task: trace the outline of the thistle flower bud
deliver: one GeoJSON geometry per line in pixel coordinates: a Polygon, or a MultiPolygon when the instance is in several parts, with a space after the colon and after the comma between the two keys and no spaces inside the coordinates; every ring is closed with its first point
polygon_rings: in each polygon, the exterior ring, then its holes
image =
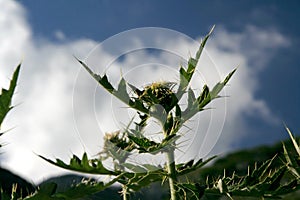
{"type": "Polygon", "coordinates": [[[143,93],[139,95],[139,99],[143,100],[147,106],[148,105],[150,107],[156,104],[160,105],[168,112],[175,106],[177,102],[177,98],[172,90],[172,88],[175,84],[171,82],[155,82],[150,85],[146,86],[142,92],[143,93]]]}

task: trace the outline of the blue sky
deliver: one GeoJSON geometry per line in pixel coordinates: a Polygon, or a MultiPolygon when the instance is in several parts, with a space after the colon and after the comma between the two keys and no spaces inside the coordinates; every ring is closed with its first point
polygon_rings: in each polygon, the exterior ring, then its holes
{"type": "Polygon", "coordinates": [[[84,2],[76,0],[71,2],[65,1],[50,1],[43,0],[39,1],[27,0],[21,2],[27,10],[27,15],[35,37],[45,37],[49,39],[55,40],[54,32],[60,30],[64,33],[67,39],[86,38],[91,38],[98,41],[101,41],[115,34],[129,29],[141,27],[160,27],[169,28],[183,33],[193,38],[197,38],[204,33],[214,24],[224,26],[229,30],[235,32],[239,32],[245,28],[248,24],[264,29],[275,29],[291,41],[291,46],[288,48],[279,49],[274,57],[270,60],[269,67],[259,74],[259,78],[261,82],[261,87],[256,95],[266,100],[271,108],[285,121],[296,130],[300,128],[297,117],[300,113],[300,109],[296,106],[300,101],[300,95],[297,91],[296,87],[300,85],[298,78],[300,73],[298,57],[300,53],[296,48],[300,46],[299,35],[300,31],[299,20],[299,1],[290,1],[286,2],[280,1],[231,1],[227,2],[218,0],[206,1],[191,1],[184,3],[181,1],[131,1],[130,3],[126,1],[103,1],[89,0],[84,2]],[[295,87],[294,91],[291,87],[295,87]]]}
{"type": "MultiPolygon", "coordinates": [[[[72,1],[21,0],[17,1],[0,0],[0,15],[1,41],[7,41],[15,44],[7,47],[0,45],[1,87],[17,63],[23,58],[23,67],[15,103],[20,104],[7,119],[7,128],[18,127],[2,139],[10,143],[6,148],[7,153],[2,158],[4,164],[16,171],[22,171],[17,165],[23,160],[17,156],[24,152],[23,159],[32,159],[32,163],[23,168],[23,175],[37,181],[47,177],[50,170],[54,175],[57,169],[35,158],[32,152],[52,157],[61,157],[67,159],[73,153],[80,153],[87,149],[92,155],[99,146],[93,141],[103,136],[88,135],[86,132],[96,133],[98,123],[103,124],[102,130],[106,131],[114,122],[103,118],[90,107],[85,108],[86,104],[95,103],[82,96],[101,99],[107,94],[99,88],[95,90],[95,82],[87,76],[74,59],[73,55],[84,58],[96,45],[115,35],[128,30],[144,27],[160,27],[179,32],[197,41],[207,33],[212,25],[216,25],[213,35],[209,41],[207,50],[223,75],[235,67],[240,66],[227,91],[230,97],[226,99],[228,114],[221,134],[213,152],[219,154],[237,149],[264,144],[270,144],[287,137],[283,125],[284,121],[296,134],[300,131],[299,117],[300,87],[299,50],[300,40],[299,11],[300,1],[222,1],[218,0],[204,1],[107,1],[94,0],[80,1],[76,0],[72,1]],[[94,142],[89,149],[82,148],[82,143],[87,145],[94,142]],[[97,120],[88,118],[94,115],[98,116],[97,120]],[[38,174],[33,179],[30,174],[34,173],[38,174]]],[[[178,60],[167,60],[169,54],[147,55],[144,51],[136,54],[128,54],[126,58],[117,62],[116,68],[132,64],[137,65],[148,59],[149,63],[158,60],[165,65],[176,65],[178,60]]],[[[188,47],[188,52],[183,53],[183,57],[194,54],[193,45],[187,41],[171,41],[171,46],[180,48],[188,47]]],[[[100,52],[104,59],[109,58],[109,52],[99,48],[94,55],[100,52]]],[[[96,104],[101,114],[106,113],[110,107],[96,104]]],[[[115,69],[118,80],[120,69],[115,69]]],[[[148,74],[156,72],[149,69],[148,74]]],[[[198,148],[194,145],[192,149],[198,148]]]]}

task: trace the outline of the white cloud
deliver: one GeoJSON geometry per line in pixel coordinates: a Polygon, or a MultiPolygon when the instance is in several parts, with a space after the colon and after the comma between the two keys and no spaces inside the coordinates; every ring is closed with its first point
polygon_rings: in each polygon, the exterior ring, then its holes
{"type": "Polygon", "coordinates": [[[0,0],[1,13],[0,14],[0,45],[1,43],[0,54],[2,59],[0,59],[0,67],[2,72],[0,75],[0,81],[1,85],[8,82],[7,76],[5,76],[9,71],[6,66],[17,65],[23,57],[25,51],[28,44],[28,39],[30,38],[31,32],[28,28],[28,24],[24,19],[26,14],[23,8],[18,4],[13,2],[9,2],[4,0],[0,0]]]}
{"type": "MultiPolygon", "coordinates": [[[[26,20],[26,12],[17,2],[0,0],[0,38],[0,44],[1,86],[8,82],[7,78],[24,54],[24,60],[16,95],[13,102],[21,104],[15,108],[6,120],[3,128],[18,126],[0,139],[10,143],[5,148],[6,152],[1,164],[36,182],[51,175],[63,171],[39,159],[33,152],[43,155],[50,158],[57,157],[68,159],[72,153],[81,154],[85,149],[92,155],[100,151],[103,132],[112,131],[121,127],[119,121],[127,120],[132,113],[127,111],[118,101],[112,98],[81,68],[72,55],[84,58],[98,42],[92,40],[80,39],[60,44],[52,43],[46,39],[37,41],[31,35],[31,29],[26,20]]],[[[224,110],[224,100],[219,100],[210,105],[215,108],[197,116],[189,123],[192,130],[199,131],[192,144],[183,143],[184,148],[197,153],[201,149],[201,156],[206,155],[214,145],[221,131],[228,136],[215,151],[229,151],[232,141],[238,139],[235,135],[244,128],[244,114],[256,113],[263,119],[270,122],[277,122],[265,102],[253,96],[258,86],[257,75],[273,54],[272,49],[277,49],[288,44],[281,34],[273,30],[262,30],[249,25],[243,32],[237,33],[228,32],[224,27],[217,28],[212,38],[208,43],[207,50],[201,59],[198,71],[193,80],[192,87],[199,93],[197,89],[205,83],[212,84],[224,78],[226,74],[239,64],[238,71],[225,91],[232,97],[226,99],[226,110],[224,110]],[[228,124],[223,128],[224,116],[228,124]]],[[[94,49],[87,59],[92,68],[100,73],[107,72],[110,79],[116,84],[121,74],[132,83],[145,85],[155,80],[178,80],[176,73],[179,63],[184,63],[189,54],[193,55],[198,46],[193,40],[179,33],[159,30],[149,35],[149,29],[142,33],[138,31],[129,37],[126,33],[112,37],[111,40],[94,49]],[[137,48],[146,46],[155,48],[159,47],[166,51],[155,52],[139,50],[137,48]],[[123,59],[112,60],[121,53],[127,53],[123,59]],[[159,33],[170,33],[175,33],[173,38],[159,33]],[[133,46],[138,50],[127,52],[133,46]],[[121,46],[125,52],[117,52],[121,46]],[[103,67],[110,65],[110,68],[103,67]]],[[[56,31],[57,38],[63,38],[61,32],[56,31]]]]}
{"type": "Polygon", "coordinates": [[[59,30],[57,31],[55,31],[54,36],[59,40],[65,40],[66,38],[65,34],[61,31],[59,30]]]}

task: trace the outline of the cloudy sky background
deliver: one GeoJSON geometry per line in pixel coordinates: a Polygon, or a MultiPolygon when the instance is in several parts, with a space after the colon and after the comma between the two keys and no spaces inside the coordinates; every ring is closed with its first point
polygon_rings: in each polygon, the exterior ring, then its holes
{"type": "MultiPolygon", "coordinates": [[[[156,80],[178,81],[176,74],[179,64],[185,64],[185,59],[194,54],[202,37],[216,24],[214,32],[201,59],[191,86],[197,94],[205,82],[211,86],[237,66],[238,70],[223,94],[230,97],[218,100],[208,107],[213,108],[198,115],[189,122],[190,131],[183,130],[182,151],[191,153],[184,155],[178,151],[178,160],[182,161],[189,158],[206,156],[210,154],[223,154],[237,149],[264,144],[271,144],[287,137],[283,125],[284,121],[297,134],[300,128],[298,121],[300,96],[299,91],[299,40],[300,29],[297,22],[300,17],[297,9],[300,5],[296,0],[283,3],[276,1],[249,1],[225,3],[217,0],[200,2],[178,3],[154,1],[125,3],[121,1],[71,1],[20,1],[0,0],[0,86],[7,86],[12,73],[19,62],[23,63],[14,103],[16,107],[8,116],[1,130],[15,128],[0,138],[7,144],[2,150],[6,153],[1,155],[1,165],[33,181],[38,182],[52,175],[67,172],[50,165],[37,157],[35,153],[51,158],[57,157],[67,160],[73,153],[81,155],[84,150],[94,156],[101,148],[103,134],[123,127],[133,114],[101,88],[96,83],[79,65],[74,56],[83,59],[98,73],[106,72],[115,86],[122,75],[130,82],[141,86],[156,80]],[[187,138],[193,138],[192,142],[187,142],[187,138]],[[146,47],[154,48],[150,52],[146,47]]],[[[148,162],[160,162],[149,158],[148,162]]],[[[133,155],[132,162],[138,158],[133,155]]]]}

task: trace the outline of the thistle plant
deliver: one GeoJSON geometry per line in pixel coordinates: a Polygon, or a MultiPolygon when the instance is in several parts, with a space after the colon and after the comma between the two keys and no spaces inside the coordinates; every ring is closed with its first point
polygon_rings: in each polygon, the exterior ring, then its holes
{"type": "Polygon", "coordinates": [[[64,168],[87,173],[116,176],[113,180],[122,184],[123,188],[123,199],[127,199],[128,192],[132,191],[136,191],[153,182],[168,180],[171,199],[174,200],[178,199],[177,191],[182,187],[177,177],[184,175],[201,167],[211,159],[203,162],[202,159],[196,161],[192,160],[186,163],[176,163],[175,158],[176,143],[181,136],[178,132],[189,119],[199,112],[205,109],[205,106],[218,97],[220,92],[224,87],[235,72],[235,69],[227,75],[224,80],[218,83],[210,90],[208,86],[204,85],[201,93],[197,96],[190,87],[190,83],[202,52],[207,41],[214,28],[204,37],[194,58],[189,59],[186,68],[182,66],[179,69],[179,83],[167,82],[156,82],[140,88],[129,83],[122,77],[116,89],[110,82],[106,74],[102,76],[94,73],[83,61],[78,60],[91,76],[105,89],[110,93],[128,106],[136,111],[139,117],[139,121],[134,121],[134,129],[130,125],[122,132],[120,131],[106,135],[104,149],[100,154],[100,158],[92,159],[88,159],[86,152],[81,160],[75,155],[71,160],[70,165],[66,164],[59,160],[55,162],[45,158],[47,161],[64,168]],[[126,161],[130,152],[137,152],[140,154],[165,154],[166,160],[165,167],[161,167],[149,164],[134,165],[126,161]],[[160,142],[154,141],[145,136],[144,131],[148,122],[151,118],[156,120],[160,125],[163,138],[160,142]],[[114,171],[106,169],[102,163],[104,159],[109,157],[113,158],[115,166],[114,171]],[[179,104],[180,100],[185,95],[187,95],[187,105],[184,110],[179,104]],[[133,93],[128,92],[129,88],[133,93]]]}
{"type": "MultiPolygon", "coordinates": [[[[110,82],[106,74],[102,76],[93,73],[85,63],[79,60],[81,64],[101,86],[136,112],[137,118],[133,118],[125,129],[105,134],[103,149],[96,158],[89,158],[86,152],[80,158],[74,154],[68,164],[59,159],[54,161],[41,156],[40,157],[52,164],[62,168],[79,172],[97,175],[106,175],[112,177],[109,182],[104,183],[90,179],[85,179],[67,188],[63,191],[58,192],[56,183],[51,182],[43,185],[32,194],[28,195],[25,199],[30,200],[48,199],[55,200],[81,199],[105,189],[115,183],[122,184],[122,200],[128,200],[131,192],[138,191],[154,182],[169,182],[170,200],[185,199],[223,199],[224,195],[231,199],[243,199],[247,197],[258,199],[277,199],[287,194],[299,191],[300,187],[300,149],[299,145],[289,128],[285,127],[293,143],[293,151],[283,144],[283,159],[278,155],[260,164],[248,167],[248,171],[246,175],[227,174],[224,168],[224,175],[214,179],[207,177],[206,184],[195,182],[185,182],[179,178],[199,169],[216,157],[214,156],[204,161],[200,159],[181,163],[176,162],[176,149],[178,145],[178,141],[182,135],[178,133],[186,122],[199,112],[204,110],[211,101],[219,97],[219,94],[235,72],[235,69],[227,75],[224,80],[218,83],[210,90],[208,86],[204,85],[201,93],[197,96],[189,86],[202,52],[207,41],[212,32],[213,28],[204,38],[194,58],[190,58],[186,67],[180,66],[179,71],[180,78],[178,83],[170,82],[154,82],[142,87],[133,86],[122,77],[116,89],[110,82]],[[164,166],[149,164],[133,164],[128,160],[132,153],[156,155],[161,154],[165,155],[166,159],[164,166]],[[150,119],[155,119],[160,124],[162,139],[158,141],[147,137],[145,131],[150,119]],[[113,170],[106,167],[103,162],[107,159],[112,159],[114,166],[113,170]],[[185,94],[187,98],[187,104],[183,109],[179,102],[185,94]],[[275,160],[282,165],[273,166],[275,160]]],[[[14,107],[10,104],[16,87],[21,65],[19,65],[14,72],[8,89],[1,89],[0,98],[0,127],[8,112],[14,107]]],[[[36,188],[29,189],[13,183],[10,193],[4,192],[0,186],[0,199],[21,199],[26,189],[29,194],[36,188]]]]}
{"type": "MultiPolygon", "coordinates": [[[[194,58],[189,58],[187,69],[181,66],[179,70],[180,78],[179,85],[177,91],[173,91],[174,83],[168,82],[155,82],[140,89],[127,82],[122,78],[116,90],[108,80],[105,74],[103,77],[93,73],[87,65],[81,61],[79,61],[88,72],[95,78],[97,82],[113,95],[138,112],[141,121],[137,123],[135,129],[126,130],[123,135],[126,139],[119,140],[109,139],[115,146],[126,151],[131,151],[136,150],[140,153],[144,153],[153,154],[162,153],[166,155],[166,165],[163,171],[164,175],[168,179],[171,198],[173,200],[177,200],[176,189],[177,180],[180,172],[176,167],[175,156],[176,142],[180,137],[178,132],[185,122],[202,110],[209,102],[218,97],[219,93],[229,80],[235,71],[234,70],[226,77],[224,81],[219,83],[211,90],[205,85],[200,95],[196,97],[193,90],[189,86],[191,80],[194,73],[200,57],[208,38],[211,34],[213,29],[207,35],[203,40],[194,58]],[[159,143],[155,142],[144,136],[143,131],[149,118],[155,118],[159,123],[162,130],[163,140],[159,143]],[[188,106],[183,110],[178,103],[186,92],[188,95],[188,106]],[[134,91],[134,96],[130,96],[127,91],[127,86],[134,91]],[[129,141],[124,143],[124,140],[129,141]]],[[[118,163],[126,167],[125,159],[121,158],[118,163]]],[[[197,162],[190,165],[196,167],[197,162]]],[[[123,197],[127,198],[125,192],[123,197]]]]}
{"type": "Polygon", "coordinates": [[[191,88],[190,83],[205,45],[214,28],[204,37],[194,57],[189,58],[186,67],[180,66],[178,71],[179,75],[179,82],[156,82],[140,87],[133,85],[122,77],[116,88],[112,84],[106,74],[102,75],[96,74],[82,61],[78,59],[79,62],[94,79],[107,91],[136,112],[135,116],[123,130],[107,133],[104,138],[104,145],[98,156],[90,159],[86,153],[80,158],[74,154],[68,164],[59,159],[55,161],[39,156],[45,160],[59,167],[79,172],[97,175],[106,175],[112,177],[108,183],[90,181],[79,183],[63,193],[55,193],[55,186],[50,184],[28,199],[37,199],[46,192],[54,199],[71,199],[103,190],[115,183],[121,184],[123,200],[127,200],[131,192],[137,191],[155,182],[168,182],[171,200],[184,199],[200,199],[204,196],[209,199],[225,195],[232,199],[232,195],[241,196],[260,197],[262,198],[276,196],[293,191],[300,186],[297,181],[283,185],[279,184],[283,176],[288,169],[286,164],[275,170],[270,167],[274,158],[255,168],[241,178],[235,175],[221,177],[217,180],[208,180],[205,185],[191,182],[184,182],[179,178],[202,167],[216,157],[215,156],[205,160],[201,159],[180,163],[176,163],[176,149],[178,145],[178,141],[181,137],[180,131],[187,121],[206,108],[211,101],[220,97],[220,93],[236,70],[231,71],[225,78],[210,89],[207,85],[204,85],[200,94],[196,94],[191,88]],[[132,153],[144,155],[154,155],[163,154],[166,159],[164,166],[156,165],[148,163],[144,164],[133,164],[127,160],[132,153]],[[148,123],[152,118],[160,125],[162,139],[158,141],[148,137],[145,133],[148,123]],[[114,165],[113,169],[106,168],[103,162],[107,159],[111,159],[114,165]],[[188,103],[182,107],[180,102],[185,95],[188,103]]]}

